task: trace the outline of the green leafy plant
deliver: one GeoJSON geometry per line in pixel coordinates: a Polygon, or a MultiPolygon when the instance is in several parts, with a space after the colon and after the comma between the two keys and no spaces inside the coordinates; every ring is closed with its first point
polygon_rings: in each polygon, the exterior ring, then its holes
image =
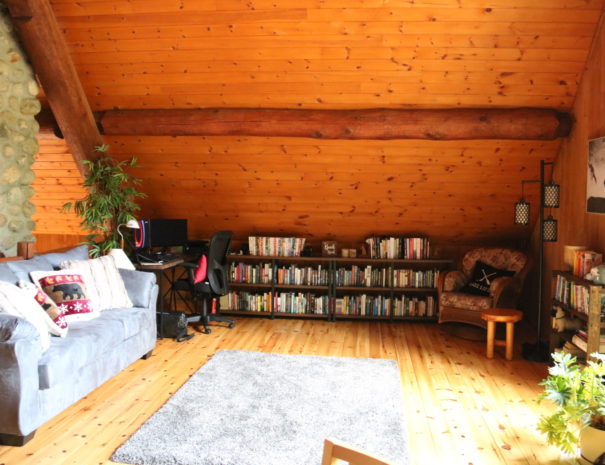
{"type": "Polygon", "coordinates": [[[575,357],[565,353],[553,353],[554,365],[549,368],[549,376],[539,384],[544,387],[544,392],[540,395],[539,400],[548,399],[554,403],[556,408],[553,414],[541,416],[538,426],[539,430],[546,435],[548,443],[557,446],[564,454],[572,455],[576,453],[579,445],[579,434],[581,430],[589,426],[605,430],[605,355],[596,353],[592,354],[593,360],[589,360],[584,368],[579,366],[575,357]]]}
{"type": "Polygon", "coordinates": [[[126,168],[139,166],[135,157],[122,161],[118,161],[107,154],[108,146],[103,145],[94,148],[103,155],[94,160],[86,160],[82,162],[87,166],[88,172],[82,184],[87,191],[87,195],[83,198],[74,202],[68,202],[63,205],[63,212],[73,211],[82,218],[80,224],[88,233],[83,243],[90,246],[89,253],[91,257],[97,257],[106,253],[111,249],[120,247],[120,239],[117,230],[118,225],[125,223],[129,220],[136,219],[134,213],[140,209],[135,200],[147,195],[138,191],[136,186],[140,184],[140,180],[125,171],[126,168]]]}

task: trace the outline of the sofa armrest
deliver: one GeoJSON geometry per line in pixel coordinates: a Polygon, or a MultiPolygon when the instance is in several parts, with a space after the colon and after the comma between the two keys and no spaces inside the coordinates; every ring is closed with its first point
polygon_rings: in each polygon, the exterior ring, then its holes
{"type": "Polygon", "coordinates": [[[514,277],[500,277],[493,280],[490,286],[489,292],[493,299],[493,305],[497,308],[515,308],[520,291],[520,286],[518,280],[514,277]]]}
{"type": "Polygon", "coordinates": [[[440,272],[439,276],[438,287],[439,292],[455,292],[459,290],[466,284],[467,280],[466,276],[462,271],[456,270],[452,270],[450,271],[446,271],[440,272]]]}
{"type": "Polygon", "coordinates": [[[39,339],[39,334],[35,327],[24,319],[9,314],[0,314],[0,405],[0,433],[23,436],[32,432],[38,425],[39,412],[37,410],[37,399],[39,382],[38,369],[39,361],[42,355],[42,349],[39,339]]]}
{"type": "Polygon", "coordinates": [[[155,304],[153,301],[153,293],[154,287],[157,287],[156,282],[156,276],[154,273],[134,270],[118,269],[123,280],[129,297],[135,307],[151,308],[151,307],[155,308],[155,304]]]}

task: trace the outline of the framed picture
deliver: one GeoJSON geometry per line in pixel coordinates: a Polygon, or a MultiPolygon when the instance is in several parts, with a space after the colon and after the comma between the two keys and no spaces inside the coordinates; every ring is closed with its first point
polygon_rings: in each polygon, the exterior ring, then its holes
{"type": "Polygon", "coordinates": [[[588,213],[596,213],[605,214],[605,137],[590,140],[588,144],[588,159],[586,204],[588,213]]]}

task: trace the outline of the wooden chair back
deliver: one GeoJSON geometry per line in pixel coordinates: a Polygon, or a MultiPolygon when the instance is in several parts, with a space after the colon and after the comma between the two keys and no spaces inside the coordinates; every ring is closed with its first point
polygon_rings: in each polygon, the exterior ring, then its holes
{"type": "Polygon", "coordinates": [[[322,465],[337,465],[343,462],[348,463],[351,465],[394,465],[385,459],[373,456],[359,449],[340,442],[333,439],[326,439],[324,442],[322,465]]]}

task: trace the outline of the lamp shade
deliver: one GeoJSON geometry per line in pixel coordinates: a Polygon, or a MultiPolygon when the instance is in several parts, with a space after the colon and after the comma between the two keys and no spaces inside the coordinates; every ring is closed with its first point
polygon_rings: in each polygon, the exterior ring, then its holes
{"type": "Polygon", "coordinates": [[[544,185],[543,190],[544,207],[549,208],[559,208],[560,199],[560,186],[551,182],[544,185]]]}
{"type": "Polygon", "coordinates": [[[132,229],[141,229],[137,220],[131,219],[132,220],[128,220],[125,224],[126,227],[132,229]]]}
{"type": "Polygon", "coordinates": [[[521,225],[528,225],[530,218],[530,204],[522,198],[520,201],[515,204],[514,219],[514,224],[521,225]]]}
{"type": "Polygon", "coordinates": [[[544,219],[542,224],[543,232],[543,238],[544,242],[556,242],[558,238],[558,222],[549,214],[548,218],[544,219]]]}

